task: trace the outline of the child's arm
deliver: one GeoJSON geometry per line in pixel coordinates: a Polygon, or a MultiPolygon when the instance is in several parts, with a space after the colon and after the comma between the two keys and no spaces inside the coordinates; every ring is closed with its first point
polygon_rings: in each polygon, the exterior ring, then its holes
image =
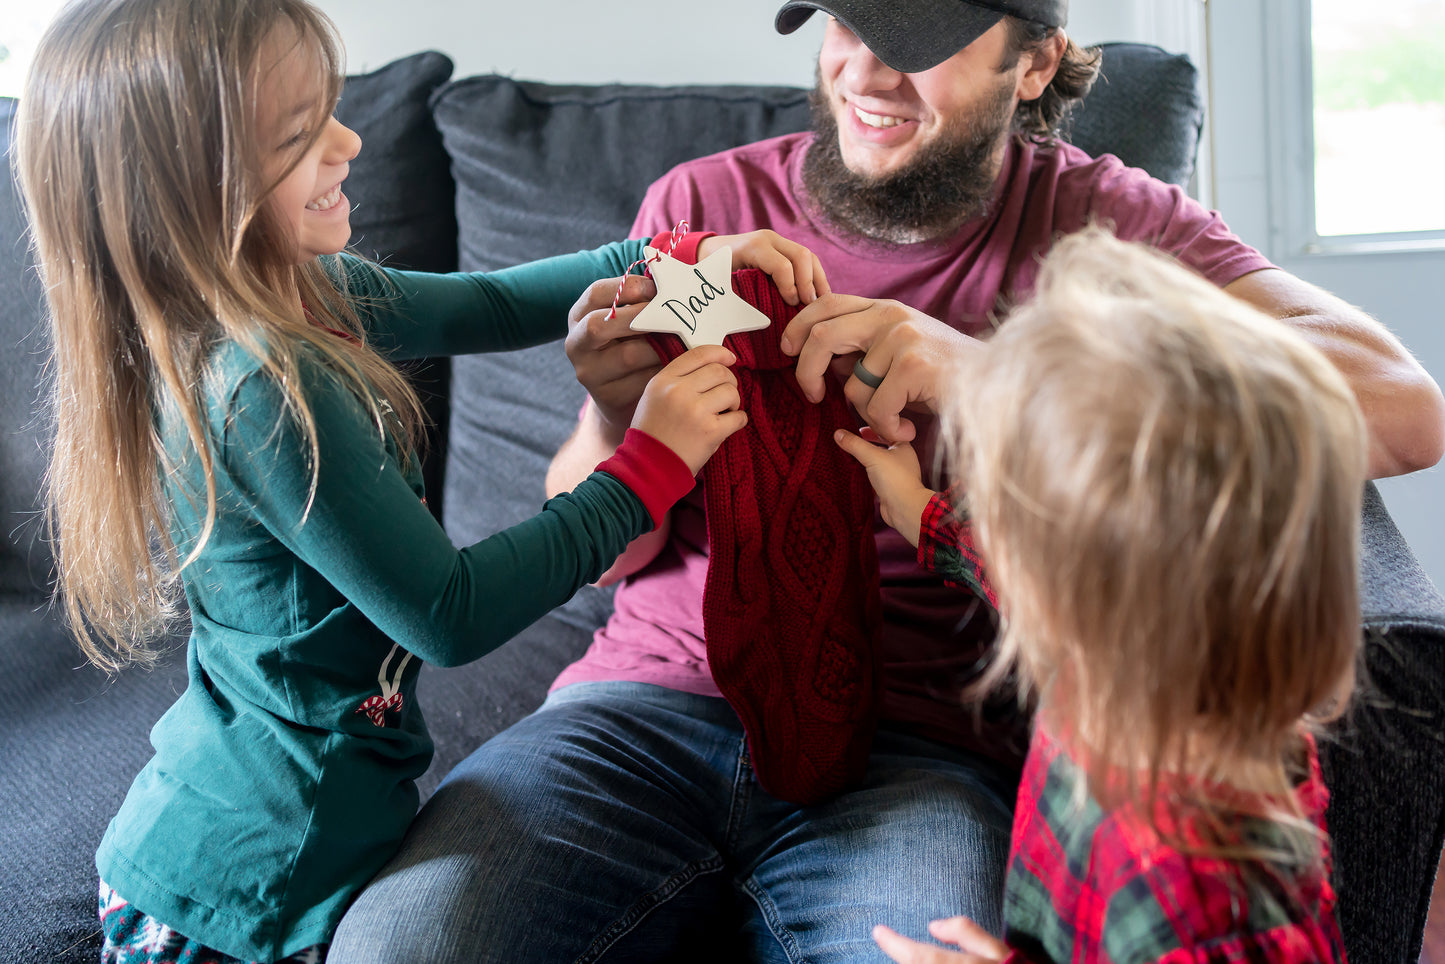
{"type": "Polygon", "coordinates": [[[941,575],[947,583],[967,588],[997,609],[997,596],[987,579],[983,561],[974,544],[971,524],[955,510],[947,493],[934,491],[923,485],[919,461],[911,444],[904,442],[887,445],[874,443],[878,437],[871,429],[864,428],[865,437],[843,430],[834,433],[836,442],[863,465],[878,496],[883,519],[918,549],[918,561],[923,568],[941,575]]]}
{"type": "Polygon", "coordinates": [[[334,606],[352,603],[390,638],[429,662],[451,666],[484,655],[598,577],[630,541],[649,529],[694,483],[694,475],[723,439],[746,423],[729,366],[735,359],[726,349],[710,346],[686,353],[664,369],[647,389],[629,437],[612,457],[569,493],[550,499],[536,516],[467,548],[456,549],[420,502],[357,400],[314,362],[304,362],[303,377],[318,431],[319,467],[314,495],[308,498],[312,475],[308,441],[285,405],[285,397],[270,377],[256,372],[241,379],[213,419],[219,470],[228,473],[260,524],[339,593],[334,606]]]}
{"type": "MultiPolygon", "coordinates": [[[[563,338],[567,333],[566,316],[581,293],[600,278],[620,278],[629,266],[643,257],[643,240],[631,240],[485,273],[460,272],[444,274],[386,269],[344,255],[340,260],[346,287],[356,299],[370,340],[381,352],[398,359],[519,349],[563,338]]],[[[808,302],[828,292],[826,277],[815,256],[806,248],[767,230],[726,237],[696,232],[685,235],[676,248],[677,256],[691,263],[727,244],[733,248],[733,268],[756,267],[768,272],[790,303],[808,302]]],[[[670,245],[671,237],[653,239],[657,245],[670,245]]]]}

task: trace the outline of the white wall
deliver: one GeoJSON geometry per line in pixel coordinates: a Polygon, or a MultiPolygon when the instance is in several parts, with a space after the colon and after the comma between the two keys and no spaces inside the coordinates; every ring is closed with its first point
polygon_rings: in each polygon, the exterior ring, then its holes
{"type": "MultiPolygon", "coordinates": [[[[496,71],[523,79],[581,83],[622,82],[655,84],[740,82],[810,86],[823,17],[816,15],[797,33],[786,37],[776,34],[771,22],[782,0],[738,0],[704,3],[688,0],[654,4],[602,4],[592,0],[553,0],[543,3],[487,3],[480,0],[416,0],[400,5],[391,0],[319,0],[318,5],[338,23],[348,48],[350,71],[370,70],[402,55],[424,49],[439,49],[455,60],[457,76],[496,71]]],[[[1178,11],[1197,8],[1199,0],[1073,0],[1070,32],[1082,41],[1147,40],[1174,49],[1187,49],[1178,39],[1178,11]]]]}
{"type": "Polygon", "coordinates": [[[391,0],[322,0],[317,4],[335,20],[347,44],[350,71],[373,69],[400,55],[424,49],[439,49],[454,59],[457,77],[494,71],[524,79],[568,83],[626,82],[655,84],[740,82],[811,85],[813,59],[821,36],[819,16],[791,37],[778,36],[771,23],[781,0],[734,0],[722,3],[675,0],[665,3],[607,4],[589,0],[551,0],[541,3],[490,3],[477,0],[416,0],[400,5],[391,0]]]}

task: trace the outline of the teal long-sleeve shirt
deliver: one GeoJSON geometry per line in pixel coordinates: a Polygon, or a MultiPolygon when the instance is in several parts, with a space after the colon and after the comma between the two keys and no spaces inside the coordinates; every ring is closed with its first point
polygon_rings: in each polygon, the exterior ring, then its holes
{"type": "MultiPolygon", "coordinates": [[[[628,543],[653,525],[640,499],[614,476],[596,472],[569,494],[549,500],[537,516],[474,545],[457,550],[425,508],[418,469],[387,444],[359,401],[317,361],[302,361],[303,386],[315,418],[320,449],[314,498],[308,443],[286,411],[280,387],[239,344],[219,344],[208,369],[206,400],[217,491],[215,529],[182,578],[192,617],[187,689],[151,731],[155,755],[136,779],[96,854],[100,877],[135,907],[193,939],[245,960],[270,961],[327,940],[350,898],[394,851],[417,806],[415,780],[428,766],[433,748],[414,691],[422,661],[452,666],[484,655],[600,575],[628,543]]],[[[621,274],[641,253],[642,242],[632,241],[484,275],[382,272],[345,260],[347,284],[358,298],[370,341],[397,358],[521,348],[563,336],[568,308],[592,280],[621,274]]],[[[201,492],[195,458],[178,449],[169,453],[184,469],[170,484],[176,545],[194,545],[205,510],[184,492],[201,492]]],[[[185,444],[162,416],[162,436],[185,444]]]]}

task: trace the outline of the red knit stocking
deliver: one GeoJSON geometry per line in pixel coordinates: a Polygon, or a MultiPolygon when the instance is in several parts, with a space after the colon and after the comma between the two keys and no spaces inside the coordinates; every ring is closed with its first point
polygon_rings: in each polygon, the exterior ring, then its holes
{"type": "MultiPolygon", "coordinates": [[[[704,599],[704,619],[708,658],[714,680],[744,724],[754,769],[762,786],[776,797],[801,804],[819,801],[862,778],[875,726],[878,693],[877,646],[881,623],[876,549],[872,528],[875,501],[864,470],[832,441],[834,429],[856,425],[840,387],[830,382],[824,402],[814,405],[804,397],[794,375],[795,359],[783,354],[778,343],[783,327],[798,311],[785,303],[766,273],[749,269],[733,274],[734,290],[775,322],[769,329],[728,336],[749,426],[727,439],[703,471],[710,556],[704,599]]],[[[684,351],[677,337],[653,335],[649,339],[666,360],[684,351]]]]}

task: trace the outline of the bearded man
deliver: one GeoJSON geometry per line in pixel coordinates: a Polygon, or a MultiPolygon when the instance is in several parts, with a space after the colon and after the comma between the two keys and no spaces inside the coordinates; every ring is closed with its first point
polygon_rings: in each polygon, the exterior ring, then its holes
{"type": "MultiPolygon", "coordinates": [[[[905,539],[876,523],[882,615],[877,728],[864,771],[849,788],[804,806],[774,797],[757,781],[744,727],[710,674],[702,608],[709,556],[702,496],[696,492],[622,557],[607,578],[619,582],[613,616],[583,658],[561,674],[544,706],[483,746],[452,773],[487,800],[487,813],[442,813],[434,800],[420,831],[349,916],[386,923],[364,928],[379,960],[648,961],[710,958],[720,948],[745,961],[883,961],[869,931],[880,922],[921,941],[931,920],[965,914],[997,934],[1012,808],[1027,723],[1009,704],[970,707],[958,698],[990,646],[995,628],[976,599],[925,574],[905,539]]],[[[928,409],[951,357],[988,348],[983,336],[1033,287],[1039,256],[1059,236],[1098,220],[1171,252],[1220,287],[1303,329],[1352,379],[1371,429],[1373,474],[1394,474],[1434,463],[1445,443],[1445,404],[1432,380],[1381,325],[1279,270],[1184,193],[1110,157],[1094,159],[1056,138],[1057,127],[1094,78],[1098,60],[1064,36],[1067,0],[789,0],[775,21],[786,34],[819,9],[830,15],[818,62],[813,131],[768,140],[680,165],[650,188],[631,233],[650,238],[681,220],[726,234],[768,228],[812,249],[827,276],[797,285],[806,306],[782,336],[806,394],[821,399],[830,367],[846,378],[845,394],[883,439],[918,439],[927,465],[928,409]]],[[[548,474],[548,494],[567,490],[617,447],[659,356],[627,327],[654,287],[633,275],[613,316],[617,279],[593,286],[574,309],[567,351],[591,400],[548,474]]]]}

